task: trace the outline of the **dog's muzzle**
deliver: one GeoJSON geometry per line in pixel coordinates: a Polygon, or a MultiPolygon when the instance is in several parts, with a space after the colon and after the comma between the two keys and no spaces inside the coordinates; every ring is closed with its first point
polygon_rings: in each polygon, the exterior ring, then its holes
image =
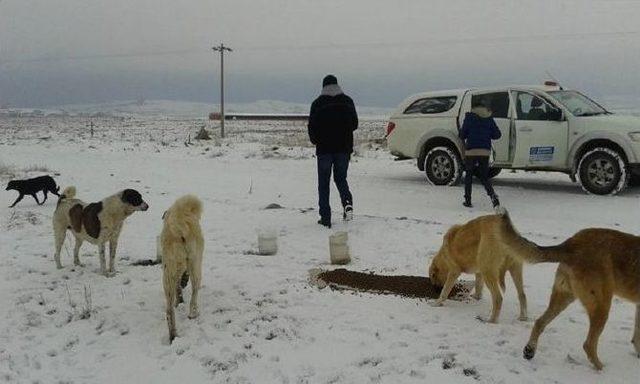
{"type": "Polygon", "coordinates": [[[146,202],[144,202],[139,206],[141,211],[145,211],[148,210],[149,206],[146,202]]]}

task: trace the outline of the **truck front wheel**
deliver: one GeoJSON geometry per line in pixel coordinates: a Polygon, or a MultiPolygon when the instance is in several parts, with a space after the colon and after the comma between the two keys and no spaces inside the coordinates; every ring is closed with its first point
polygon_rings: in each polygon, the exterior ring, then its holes
{"type": "Polygon", "coordinates": [[[460,179],[462,171],[462,167],[460,157],[453,150],[448,147],[442,146],[431,148],[426,154],[425,159],[424,168],[429,182],[434,185],[454,185],[458,183],[460,179]]]}
{"type": "Polygon", "coordinates": [[[582,156],[578,165],[578,175],[583,189],[589,193],[600,195],[614,195],[625,189],[627,185],[629,176],[627,172],[625,162],[621,155],[614,150],[600,146],[589,151],[582,156]]]}

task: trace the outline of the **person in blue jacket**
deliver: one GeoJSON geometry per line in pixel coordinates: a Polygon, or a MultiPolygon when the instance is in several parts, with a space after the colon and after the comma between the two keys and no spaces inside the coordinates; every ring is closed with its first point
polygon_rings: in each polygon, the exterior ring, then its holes
{"type": "Polygon", "coordinates": [[[491,152],[491,141],[501,138],[501,133],[494,120],[491,116],[491,111],[482,100],[476,100],[472,99],[472,107],[471,111],[466,113],[462,127],[459,132],[459,136],[464,143],[465,190],[463,206],[468,207],[472,207],[471,197],[473,176],[475,173],[482,183],[491,201],[494,208],[498,207],[500,203],[489,179],[489,159],[491,152]]]}

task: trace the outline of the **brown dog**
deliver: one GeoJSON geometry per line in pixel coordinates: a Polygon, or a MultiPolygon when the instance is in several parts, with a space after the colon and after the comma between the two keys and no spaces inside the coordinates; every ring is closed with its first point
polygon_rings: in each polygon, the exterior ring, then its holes
{"type": "Polygon", "coordinates": [[[538,339],[546,326],[560,313],[577,298],[583,304],[589,317],[590,325],[588,335],[583,347],[591,363],[599,370],[603,367],[597,353],[598,340],[607,320],[613,296],[618,296],[636,304],[636,320],[634,334],[632,340],[635,350],[640,355],[640,237],[610,229],[594,228],[582,230],[558,246],[541,247],[520,236],[514,227],[506,211],[501,216],[499,238],[515,257],[530,263],[549,262],[559,262],[548,308],[536,321],[523,354],[526,359],[532,359],[536,351],[538,339]]]}
{"type": "Polygon", "coordinates": [[[201,279],[201,267],[204,248],[204,241],[199,221],[202,213],[202,202],[196,197],[189,194],[180,198],[167,210],[163,216],[164,223],[160,238],[162,252],[163,274],[163,284],[166,302],[166,315],[169,331],[169,342],[171,343],[177,334],[176,330],[174,309],[181,301],[182,289],[190,277],[191,282],[192,294],[190,302],[190,308],[188,317],[192,319],[198,317],[198,295],[201,279]]]}
{"type": "Polygon", "coordinates": [[[99,252],[101,273],[106,275],[115,273],[115,257],[119,236],[126,218],[136,211],[146,211],[149,207],[147,203],[143,201],[140,193],[132,189],[126,189],[95,203],[87,204],[80,200],[75,198],[76,192],[75,187],[67,187],[60,197],[53,215],[53,226],[55,241],[55,261],[58,269],[62,268],[60,257],[60,252],[66,236],[66,231],[70,230],[75,237],[74,256],[74,265],[81,265],[79,258],[79,251],[83,242],[87,241],[98,246],[99,252]],[[110,264],[107,272],[105,256],[105,245],[109,242],[110,264]]]}
{"type": "Polygon", "coordinates": [[[443,286],[441,294],[434,305],[441,306],[448,297],[457,279],[461,273],[475,273],[476,281],[474,297],[480,300],[484,281],[492,295],[492,311],[488,322],[496,323],[500,314],[503,299],[501,290],[505,290],[505,275],[508,270],[517,289],[520,308],[519,320],[527,320],[527,308],[526,297],[523,287],[523,268],[520,259],[512,257],[499,240],[496,231],[502,218],[496,215],[487,215],[472,220],[463,225],[455,225],[445,234],[442,246],[434,258],[429,268],[429,275],[433,284],[443,286]]]}

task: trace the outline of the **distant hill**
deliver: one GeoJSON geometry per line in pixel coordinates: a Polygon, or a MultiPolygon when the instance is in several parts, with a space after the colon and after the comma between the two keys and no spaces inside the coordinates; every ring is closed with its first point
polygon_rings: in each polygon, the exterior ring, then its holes
{"type": "MultiPolygon", "coordinates": [[[[66,105],[42,108],[0,108],[0,114],[41,116],[54,115],[86,116],[97,117],[149,117],[155,118],[206,119],[211,112],[219,111],[219,103],[209,103],[161,100],[153,100],[143,101],[130,100],[122,101],[88,104],[80,104],[66,105]]],[[[274,100],[262,100],[250,103],[233,103],[225,104],[225,113],[251,113],[298,114],[309,113],[309,104],[293,103],[274,100]]],[[[386,118],[392,113],[392,108],[358,107],[359,114],[364,118],[386,118]]]]}

